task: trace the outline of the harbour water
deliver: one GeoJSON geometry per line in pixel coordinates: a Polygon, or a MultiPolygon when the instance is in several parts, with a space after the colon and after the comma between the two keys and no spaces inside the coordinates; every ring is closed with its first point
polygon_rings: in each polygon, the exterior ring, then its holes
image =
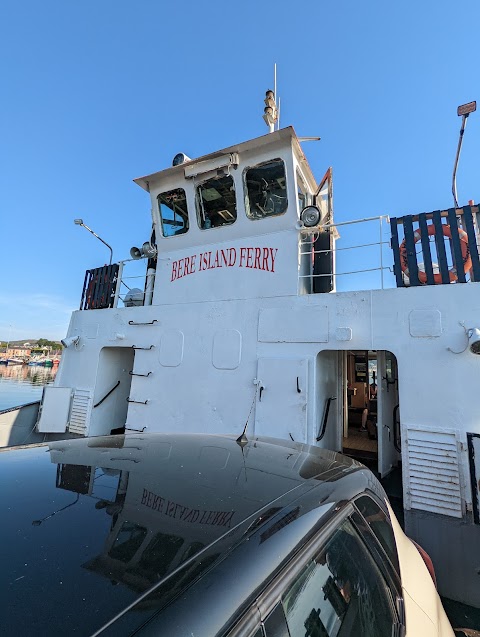
{"type": "Polygon", "coordinates": [[[41,399],[44,386],[53,382],[57,371],[57,367],[51,368],[38,366],[16,365],[0,365],[0,411],[6,409],[27,403],[36,401],[41,399]]]}

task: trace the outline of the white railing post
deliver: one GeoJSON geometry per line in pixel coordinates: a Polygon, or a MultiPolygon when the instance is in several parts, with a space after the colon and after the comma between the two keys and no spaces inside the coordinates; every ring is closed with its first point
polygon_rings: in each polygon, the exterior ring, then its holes
{"type": "Polygon", "coordinates": [[[118,301],[120,293],[121,283],[123,274],[123,270],[124,262],[120,261],[118,265],[119,265],[119,267],[117,277],[117,281],[114,299],[113,307],[116,308],[118,305],[118,301]]]}
{"type": "Polygon", "coordinates": [[[148,268],[147,270],[146,283],[145,290],[144,305],[151,305],[152,303],[153,294],[155,277],[155,272],[156,272],[154,268],[148,268]]]}
{"type": "Polygon", "coordinates": [[[383,291],[384,287],[384,283],[383,262],[383,235],[382,230],[383,230],[382,226],[383,216],[380,216],[379,221],[380,236],[379,239],[380,261],[381,284],[381,288],[383,291]]]}

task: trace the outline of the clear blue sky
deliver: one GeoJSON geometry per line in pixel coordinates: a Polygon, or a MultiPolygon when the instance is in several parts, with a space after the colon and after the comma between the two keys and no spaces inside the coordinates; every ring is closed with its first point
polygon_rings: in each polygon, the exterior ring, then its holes
{"type": "MultiPolygon", "coordinates": [[[[451,206],[451,176],[460,123],[455,107],[480,97],[479,31],[480,5],[477,0],[460,3],[443,0],[366,1],[226,2],[87,0],[80,2],[3,0],[0,28],[0,237],[0,339],[64,337],[71,310],[78,308],[85,269],[102,265],[109,256],[105,247],[72,221],[79,216],[114,247],[114,259],[127,258],[130,247],[149,239],[150,199],[131,179],[167,167],[179,150],[193,157],[266,133],[262,118],[264,91],[271,86],[273,62],[277,61],[283,125],[294,125],[299,136],[321,135],[322,141],[304,146],[318,180],[330,164],[334,167],[336,221],[388,213],[393,216],[451,206]]],[[[458,177],[459,203],[479,198],[480,111],[469,117],[458,177]]]]}

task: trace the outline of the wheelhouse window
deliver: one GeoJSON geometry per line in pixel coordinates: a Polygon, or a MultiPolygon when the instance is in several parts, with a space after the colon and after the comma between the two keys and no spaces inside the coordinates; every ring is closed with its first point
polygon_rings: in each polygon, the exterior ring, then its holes
{"type": "Polygon", "coordinates": [[[186,233],[189,228],[188,212],[185,191],[181,188],[162,193],[157,197],[162,227],[162,233],[164,237],[174,236],[186,233]]]}
{"type": "Polygon", "coordinates": [[[209,179],[197,186],[197,195],[196,199],[197,207],[198,224],[201,229],[208,229],[233,224],[237,217],[235,189],[233,179],[230,175],[221,175],[216,177],[209,179]]]}
{"type": "Polygon", "coordinates": [[[250,168],[245,171],[246,200],[246,207],[247,215],[250,219],[257,220],[272,216],[277,216],[286,212],[288,205],[285,165],[281,159],[274,159],[250,168]]]}
{"type": "Polygon", "coordinates": [[[152,581],[157,580],[164,576],[167,572],[170,566],[184,542],[183,538],[173,535],[169,535],[158,533],[151,541],[143,552],[139,561],[139,570],[144,574],[150,577],[152,581]]]}
{"type": "Polygon", "coordinates": [[[121,527],[113,544],[108,553],[110,557],[120,560],[126,563],[130,561],[135,555],[147,535],[147,528],[128,522],[124,522],[121,527]]]}
{"type": "Polygon", "coordinates": [[[325,174],[319,187],[315,199],[315,204],[319,207],[321,214],[321,218],[324,220],[323,223],[331,223],[333,199],[332,172],[330,167],[325,174]]]}

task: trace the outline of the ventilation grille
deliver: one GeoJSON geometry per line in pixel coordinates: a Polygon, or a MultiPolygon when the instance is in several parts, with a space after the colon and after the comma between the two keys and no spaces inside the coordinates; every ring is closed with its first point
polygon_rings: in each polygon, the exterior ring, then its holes
{"type": "Polygon", "coordinates": [[[87,434],[87,427],[90,416],[91,392],[88,390],[75,389],[70,416],[69,429],[70,433],[85,435],[87,434]]]}
{"type": "Polygon", "coordinates": [[[462,518],[462,504],[458,458],[457,442],[455,432],[449,431],[441,431],[418,427],[407,426],[408,480],[406,487],[407,496],[406,503],[408,508],[417,509],[454,517],[462,518]]]}

